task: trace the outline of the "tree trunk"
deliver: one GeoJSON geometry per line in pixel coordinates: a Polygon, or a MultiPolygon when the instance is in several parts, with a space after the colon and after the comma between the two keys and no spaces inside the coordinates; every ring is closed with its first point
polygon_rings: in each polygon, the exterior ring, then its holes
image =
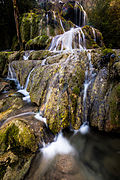
{"type": "Polygon", "coordinates": [[[17,3],[17,0],[13,0],[13,4],[14,14],[15,21],[17,34],[18,40],[18,42],[21,50],[23,48],[22,43],[20,32],[19,21],[19,11],[17,3]]]}

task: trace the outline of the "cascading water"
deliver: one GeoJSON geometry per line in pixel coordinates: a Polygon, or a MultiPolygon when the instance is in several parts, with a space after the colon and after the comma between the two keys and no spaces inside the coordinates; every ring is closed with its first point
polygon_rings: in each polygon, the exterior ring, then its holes
{"type": "Polygon", "coordinates": [[[28,85],[31,73],[33,72],[34,68],[33,68],[28,75],[25,85],[25,88],[23,89],[18,90],[18,92],[24,95],[26,97],[23,97],[23,100],[27,100],[25,101],[30,102],[30,96],[28,91],[27,90],[28,85]]]}
{"type": "Polygon", "coordinates": [[[74,10],[74,19],[75,17],[74,22],[75,24],[80,27],[85,26],[87,22],[87,15],[82,5],[80,4],[78,4],[80,3],[76,1],[75,3],[74,10]]]}
{"type": "Polygon", "coordinates": [[[62,20],[60,18],[60,24],[62,28],[63,32],[65,32],[65,30],[63,26],[62,20]]]}
{"type": "Polygon", "coordinates": [[[83,98],[83,109],[84,107],[83,116],[84,114],[83,120],[83,124],[80,128],[80,132],[83,134],[86,134],[89,130],[89,123],[87,118],[88,114],[87,99],[87,92],[90,85],[95,75],[93,72],[93,66],[91,62],[91,52],[88,52],[87,55],[87,61],[85,75],[84,89],[83,98]]]}
{"type": "Polygon", "coordinates": [[[68,31],[63,34],[55,36],[52,40],[52,42],[49,49],[51,51],[60,51],[65,50],[70,51],[74,49],[78,49],[77,48],[81,50],[86,49],[86,45],[85,36],[83,30],[79,27],[77,28],[70,28],[72,29],[68,31]],[[74,38],[77,37],[79,38],[74,38]],[[73,43],[74,42],[76,43],[73,43]]]}
{"type": "Polygon", "coordinates": [[[17,87],[18,90],[20,87],[19,81],[17,80],[15,71],[12,65],[12,63],[9,63],[8,70],[8,74],[7,79],[15,82],[15,83],[17,87]]]}
{"type": "Polygon", "coordinates": [[[14,80],[16,80],[16,74],[14,69],[11,63],[9,63],[8,70],[8,74],[7,79],[14,80]]]}
{"type": "Polygon", "coordinates": [[[85,10],[84,10],[82,5],[80,5],[80,7],[83,13],[83,19],[82,23],[83,21],[82,26],[85,26],[87,21],[87,15],[85,10]]]}
{"type": "Polygon", "coordinates": [[[29,51],[25,51],[24,55],[23,56],[23,60],[28,60],[30,56],[30,55],[33,50],[29,51]]]}
{"type": "Polygon", "coordinates": [[[58,138],[57,136],[57,140],[55,137],[55,141],[50,144],[45,146],[46,147],[43,147],[41,151],[42,151],[44,158],[49,159],[53,158],[56,154],[67,154],[71,153],[73,154],[75,153],[75,149],[71,146],[68,140],[64,137],[63,137],[62,133],[59,133],[58,138]],[[66,148],[63,148],[64,147],[66,148]]]}
{"type": "Polygon", "coordinates": [[[96,33],[94,28],[92,26],[92,30],[95,43],[96,41],[96,33]]]}
{"type": "Polygon", "coordinates": [[[46,15],[47,27],[47,36],[49,36],[50,32],[49,34],[49,29],[48,25],[49,19],[48,14],[46,15]]]}

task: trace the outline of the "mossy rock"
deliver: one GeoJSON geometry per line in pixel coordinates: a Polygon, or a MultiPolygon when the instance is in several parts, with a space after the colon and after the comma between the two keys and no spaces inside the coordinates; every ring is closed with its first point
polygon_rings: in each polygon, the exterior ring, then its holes
{"type": "Polygon", "coordinates": [[[113,128],[118,129],[116,128],[120,128],[120,83],[116,85],[113,89],[109,97],[109,101],[110,111],[109,113],[110,117],[111,126],[113,126],[113,128]]]}
{"type": "Polygon", "coordinates": [[[116,52],[114,50],[109,48],[106,48],[102,50],[102,52],[104,56],[110,53],[113,54],[116,52]]]}
{"type": "Polygon", "coordinates": [[[86,46],[88,49],[95,48],[104,47],[103,38],[103,37],[99,30],[96,29],[88,25],[84,25],[86,26],[82,27],[82,29],[85,35],[86,42],[86,46]]]}
{"type": "Polygon", "coordinates": [[[31,55],[30,53],[29,59],[34,60],[42,60],[48,57],[52,54],[50,51],[46,50],[38,50],[40,51],[35,51],[31,52],[31,55]]]}
{"type": "Polygon", "coordinates": [[[37,145],[34,133],[30,130],[27,124],[20,119],[18,118],[4,125],[0,130],[0,147],[1,153],[7,152],[8,148],[14,153],[19,155],[20,151],[22,153],[26,153],[28,151],[35,152],[37,149],[38,148],[37,145]]]}
{"type": "Polygon", "coordinates": [[[49,37],[47,35],[44,35],[40,36],[35,37],[37,38],[31,39],[27,42],[25,46],[26,46],[26,49],[33,49],[37,50],[44,49],[48,46],[49,42],[49,37]]]}
{"type": "Polygon", "coordinates": [[[31,162],[35,154],[33,154],[37,151],[38,147],[36,138],[33,131],[31,130],[26,121],[21,119],[22,118],[17,118],[15,119],[10,121],[3,125],[0,129],[0,178],[4,179],[5,180],[12,179],[16,180],[15,179],[19,180],[22,179],[30,167],[31,162]]]}
{"type": "Polygon", "coordinates": [[[38,61],[30,60],[28,61],[13,61],[11,64],[11,65],[14,69],[16,74],[16,77],[19,82],[21,86],[25,87],[25,84],[28,76],[31,71],[34,67],[39,65],[40,63],[41,65],[41,61],[38,61]]]}
{"type": "Polygon", "coordinates": [[[5,121],[9,116],[10,118],[10,116],[15,114],[15,110],[16,111],[23,107],[24,105],[24,101],[23,103],[22,98],[14,94],[10,95],[10,96],[5,98],[0,101],[0,122],[1,122],[5,121]]]}
{"type": "Polygon", "coordinates": [[[20,27],[22,42],[24,43],[31,39],[36,37],[37,35],[38,37],[38,24],[41,18],[41,14],[39,12],[39,14],[31,12],[29,13],[27,13],[23,14],[23,17],[21,17],[21,23],[20,27]]]}

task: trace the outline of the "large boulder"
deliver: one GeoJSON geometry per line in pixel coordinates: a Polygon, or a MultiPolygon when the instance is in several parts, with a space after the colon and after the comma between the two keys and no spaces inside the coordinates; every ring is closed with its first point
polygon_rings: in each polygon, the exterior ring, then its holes
{"type": "Polygon", "coordinates": [[[0,178],[6,180],[11,179],[15,179],[19,180],[23,178],[30,167],[31,162],[34,156],[35,156],[35,152],[37,151],[39,146],[42,146],[43,142],[47,143],[53,140],[54,136],[51,133],[46,127],[44,123],[29,117],[28,121],[27,118],[21,117],[17,117],[19,118],[14,118],[10,121],[3,125],[0,129],[0,178]]]}

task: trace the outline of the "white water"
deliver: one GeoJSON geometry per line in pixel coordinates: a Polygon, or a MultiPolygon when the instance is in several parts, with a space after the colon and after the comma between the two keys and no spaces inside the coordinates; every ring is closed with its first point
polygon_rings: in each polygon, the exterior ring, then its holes
{"type": "Polygon", "coordinates": [[[26,97],[23,97],[23,101],[24,100],[28,102],[32,101],[30,99],[29,91],[28,93],[27,89],[28,85],[31,73],[33,72],[34,68],[30,71],[30,72],[28,76],[25,84],[25,88],[23,89],[18,90],[18,92],[24,95],[26,97]]]}
{"type": "Polygon", "coordinates": [[[28,115],[34,115],[36,113],[32,112],[23,112],[25,113],[21,113],[11,117],[7,118],[3,124],[2,125],[14,118],[15,118],[28,115]]]}
{"type": "Polygon", "coordinates": [[[75,20],[74,20],[76,25],[79,25],[79,27],[84,26],[86,25],[87,21],[87,15],[83,7],[80,3],[76,1],[75,4],[74,8],[75,16],[75,20]],[[82,18],[81,14],[82,12],[83,16],[82,18]],[[79,9],[79,15],[78,12],[78,7],[79,9]]]}
{"type": "Polygon", "coordinates": [[[87,55],[87,59],[88,61],[86,65],[87,67],[86,68],[85,77],[84,88],[83,99],[84,113],[84,117],[83,121],[87,124],[88,124],[87,115],[88,115],[87,112],[88,114],[87,109],[87,95],[88,89],[93,80],[95,76],[95,73],[92,71],[94,70],[93,66],[91,62],[91,52],[88,52],[87,55]]]}
{"type": "Polygon", "coordinates": [[[78,133],[79,132],[83,135],[88,134],[90,130],[89,123],[88,122],[84,122],[80,127],[80,129],[78,130],[74,130],[74,135],[78,133]]]}
{"type": "Polygon", "coordinates": [[[43,59],[41,65],[41,66],[45,66],[46,60],[47,59],[43,59]]]}
{"type": "Polygon", "coordinates": [[[74,155],[75,151],[74,148],[70,145],[69,141],[64,137],[63,137],[62,133],[59,133],[59,134],[56,141],[52,142],[51,144],[47,145],[41,149],[41,151],[43,154],[44,158],[48,159],[52,159],[54,157],[58,154],[66,154],[73,153],[74,155]]]}
{"type": "Polygon", "coordinates": [[[17,80],[15,71],[11,63],[9,63],[8,70],[8,74],[7,79],[16,81],[17,80]]]}
{"type": "Polygon", "coordinates": [[[85,72],[85,78],[84,87],[84,91],[83,102],[85,103],[87,95],[87,91],[89,86],[91,83],[92,77],[93,67],[91,61],[91,54],[92,53],[88,52],[87,57],[88,57],[87,68],[85,72]]]}
{"type": "Polygon", "coordinates": [[[83,22],[82,26],[85,26],[87,21],[87,15],[85,11],[86,10],[84,10],[82,5],[80,5],[81,9],[83,13],[83,22]]]}
{"type": "Polygon", "coordinates": [[[49,18],[47,13],[46,17],[47,21],[47,36],[50,36],[48,24],[49,19],[47,18],[49,18]]]}
{"type": "Polygon", "coordinates": [[[86,49],[86,46],[85,37],[84,33],[80,27],[77,28],[72,28],[68,31],[63,34],[55,36],[52,40],[51,46],[50,46],[49,50],[52,51],[64,51],[62,50],[72,51],[74,48],[75,50],[77,46],[79,50],[80,48],[81,50],[86,49]],[[76,43],[75,40],[76,38],[74,37],[78,36],[77,41],[76,39],[76,43]],[[73,43],[74,41],[74,45],[73,43]]]}
{"type": "Polygon", "coordinates": [[[29,51],[25,51],[25,54],[23,56],[23,60],[28,60],[30,55],[30,54],[33,50],[29,51]]]}
{"type": "Polygon", "coordinates": [[[60,18],[60,24],[62,28],[63,32],[65,32],[65,30],[63,26],[62,20],[60,18]]]}
{"type": "Polygon", "coordinates": [[[94,68],[93,67],[92,63],[91,62],[91,52],[87,52],[87,62],[86,66],[88,67],[86,67],[85,76],[84,88],[83,97],[83,106],[84,110],[83,114],[84,114],[83,120],[83,124],[81,125],[79,130],[75,130],[74,133],[75,135],[78,131],[79,132],[84,135],[88,133],[89,133],[90,128],[89,127],[89,123],[87,119],[88,112],[87,111],[87,95],[88,89],[90,85],[91,84],[93,79],[94,79],[95,75],[95,73],[93,73],[94,68]]]}
{"type": "Polygon", "coordinates": [[[40,115],[42,113],[39,112],[37,113],[36,113],[34,117],[38,120],[43,121],[47,126],[46,118],[45,118],[40,115]]]}
{"type": "Polygon", "coordinates": [[[96,41],[96,33],[94,28],[92,26],[93,35],[95,43],[96,41]]]}
{"type": "Polygon", "coordinates": [[[17,89],[21,88],[20,87],[19,81],[17,80],[15,71],[11,63],[9,63],[8,70],[8,74],[7,79],[10,80],[14,81],[17,86],[17,89]]]}

